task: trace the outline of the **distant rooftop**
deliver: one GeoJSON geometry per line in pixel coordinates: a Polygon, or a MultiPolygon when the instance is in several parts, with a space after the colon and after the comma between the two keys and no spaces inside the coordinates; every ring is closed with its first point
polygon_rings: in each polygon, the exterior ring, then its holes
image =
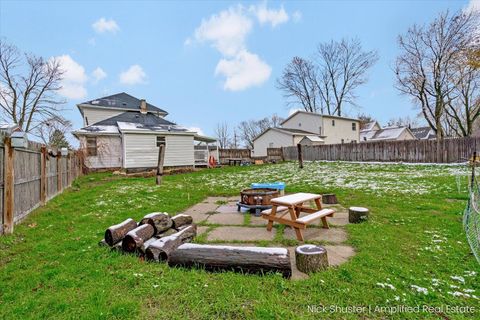
{"type": "Polygon", "coordinates": [[[435,138],[435,134],[434,134],[432,129],[431,128],[427,126],[428,127],[424,127],[412,128],[410,129],[417,139],[433,139],[435,138]]]}

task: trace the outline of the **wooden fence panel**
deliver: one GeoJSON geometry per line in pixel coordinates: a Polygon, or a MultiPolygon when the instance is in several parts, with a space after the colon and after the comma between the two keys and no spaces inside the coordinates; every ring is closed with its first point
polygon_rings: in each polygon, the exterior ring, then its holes
{"type": "Polygon", "coordinates": [[[3,216],[4,209],[3,204],[4,184],[4,151],[3,142],[3,138],[0,134],[1,139],[0,144],[0,234],[3,234],[3,227],[4,223],[3,216]]]}
{"type": "Polygon", "coordinates": [[[55,157],[53,157],[49,156],[48,158],[47,156],[47,172],[46,176],[47,180],[47,200],[51,199],[52,198],[56,195],[58,191],[57,186],[58,186],[57,179],[57,161],[55,157]]]}
{"type": "MultiPolygon", "coordinates": [[[[303,156],[304,160],[309,161],[319,160],[340,161],[360,161],[399,162],[422,163],[444,163],[465,162],[480,146],[480,137],[468,137],[464,138],[455,138],[445,139],[440,142],[433,140],[420,140],[388,141],[368,142],[353,144],[344,144],[309,146],[302,146],[303,156]]],[[[298,156],[296,146],[282,148],[284,160],[297,160],[298,156]]]]}
{"type": "Polygon", "coordinates": [[[39,206],[40,202],[40,182],[41,174],[40,170],[41,153],[33,150],[15,149],[14,172],[14,222],[19,222],[32,210],[39,206]]]}
{"type": "Polygon", "coordinates": [[[227,159],[232,158],[242,159],[247,160],[251,160],[251,151],[248,149],[219,149],[219,160],[220,164],[224,164],[229,162],[228,161],[227,159]]]}

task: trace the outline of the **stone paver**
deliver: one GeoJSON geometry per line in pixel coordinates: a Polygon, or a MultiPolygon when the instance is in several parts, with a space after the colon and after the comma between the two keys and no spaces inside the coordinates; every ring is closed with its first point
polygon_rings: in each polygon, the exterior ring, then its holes
{"type": "Polygon", "coordinates": [[[276,231],[277,230],[268,231],[264,228],[248,227],[219,227],[209,233],[207,240],[212,241],[218,240],[225,241],[231,241],[235,240],[242,241],[253,241],[266,240],[273,241],[276,231]]]}
{"type": "Polygon", "coordinates": [[[327,221],[331,224],[338,226],[343,226],[348,224],[348,212],[344,211],[337,211],[332,218],[327,218],[327,221]]]}
{"type": "Polygon", "coordinates": [[[209,197],[203,201],[206,203],[215,204],[218,206],[217,202],[228,202],[228,198],[226,197],[209,197]]]}
{"type": "Polygon", "coordinates": [[[235,205],[220,205],[215,211],[215,212],[224,213],[233,213],[233,214],[237,213],[237,206],[235,205]]]}
{"type": "Polygon", "coordinates": [[[353,248],[349,246],[341,245],[326,245],[325,247],[327,251],[328,258],[330,266],[337,266],[348,261],[349,258],[355,255],[355,252],[353,248]]]}
{"type": "MultiPolygon", "coordinates": [[[[268,221],[265,219],[261,217],[258,217],[253,214],[251,214],[250,220],[250,224],[253,225],[266,225],[268,221]]],[[[250,213],[245,213],[248,214],[250,213]]],[[[274,224],[276,224],[275,222],[274,224]]]]}
{"type": "MultiPolygon", "coordinates": [[[[318,228],[308,228],[302,230],[303,236],[304,236],[304,240],[309,241],[324,241],[332,243],[341,243],[347,240],[347,235],[344,229],[340,228],[332,228],[328,229],[318,228]]],[[[289,239],[296,239],[295,231],[291,228],[287,227],[284,231],[284,238],[289,239]]]]}
{"type": "Polygon", "coordinates": [[[243,214],[235,211],[234,213],[215,213],[209,216],[208,221],[209,224],[213,224],[232,225],[243,225],[244,221],[244,217],[243,214]]]}
{"type": "Polygon", "coordinates": [[[194,223],[198,223],[206,220],[212,212],[216,211],[215,210],[218,206],[214,204],[208,203],[199,203],[189,208],[185,211],[182,213],[192,216],[194,223]]]}
{"type": "Polygon", "coordinates": [[[204,226],[198,226],[197,229],[197,235],[200,235],[206,232],[209,228],[210,227],[204,226]]]}

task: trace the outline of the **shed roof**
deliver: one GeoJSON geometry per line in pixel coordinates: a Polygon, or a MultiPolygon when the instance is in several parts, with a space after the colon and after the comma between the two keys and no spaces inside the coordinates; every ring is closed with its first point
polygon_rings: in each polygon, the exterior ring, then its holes
{"type": "Polygon", "coordinates": [[[411,128],[411,131],[417,139],[430,139],[435,138],[435,135],[433,134],[433,130],[428,126],[425,127],[411,128]]]}
{"type": "Polygon", "coordinates": [[[308,135],[310,136],[306,136],[301,140],[306,139],[307,139],[313,142],[324,142],[324,138],[323,140],[320,136],[312,135],[308,135]]]}

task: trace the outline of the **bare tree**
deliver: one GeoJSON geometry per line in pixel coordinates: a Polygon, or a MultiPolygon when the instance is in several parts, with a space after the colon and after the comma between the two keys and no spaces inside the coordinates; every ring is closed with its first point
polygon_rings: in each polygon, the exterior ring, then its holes
{"type": "Polygon", "coordinates": [[[415,103],[419,106],[423,116],[429,125],[436,133],[437,140],[441,140],[445,135],[445,123],[451,123],[450,114],[446,114],[447,107],[451,105],[455,96],[455,84],[452,80],[455,64],[459,54],[468,48],[479,34],[475,32],[478,25],[478,15],[471,12],[462,12],[456,14],[442,13],[432,22],[426,26],[419,26],[415,25],[409,29],[405,35],[399,36],[398,40],[401,52],[396,61],[395,72],[397,80],[397,88],[403,93],[412,97],[415,103]]]}
{"type": "Polygon", "coordinates": [[[378,55],[376,51],[364,51],[359,39],[342,39],[340,42],[334,41],[319,44],[317,50],[318,75],[316,81],[321,103],[321,109],[326,111],[328,114],[341,116],[344,110],[345,105],[357,106],[355,90],[361,85],[367,82],[366,72],[378,61],[378,55]]]}
{"type": "Polygon", "coordinates": [[[67,139],[67,135],[69,134],[72,129],[72,123],[68,120],[61,116],[54,116],[43,121],[31,131],[31,133],[41,139],[43,143],[49,146],[60,147],[70,147],[67,139]]]}
{"type": "Polygon", "coordinates": [[[403,127],[409,127],[414,128],[419,126],[419,122],[418,119],[410,117],[411,116],[405,116],[403,117],[394,117],[390,119],[387,123],[387,126],[392,127],[390,126],[403,127]]]}
{"type": "Polygon", "coordinates": [[[16,124],[27,133],[46,119],[56,116],[60,109],[60,105],[65,102],[59,99],[56,93],[61,89],[60,83],[63,72],[60,67],[60,62],[53,58],[48,60],[29,54],[21,54],[17,48],[0,40],[0,108],[5,119],[16,124]]]}
{"type": "Polygon", "coordinates": [[[230,142],[230,135],[228,125],[226,122],[222,122],[217,124],[215,131],[216,138],[218,139],[219,145],[220,148],[224,149],[228,147],[230,142]]]}
{"type": "Polygon", "coordinates": [[[274,127],[278,127],[283,120],[282,118],[275,114],[270,117],[267,117],[260,120],[252,120],[244,121],[240,122],[238,128],[240,132],[240,137],[244,143],[246,147],[253,149],[253,143],[254,139],[262,133],[270,128],[274,127]]]}
{"type": "Polygon", "coordinates": [[[360,120],[360,130],[365,129],[366,125],[371,122],[376,121],[376,120],[372,115],[364,113],[359,113],[356,118],[360,120]]]}
{"type": "Polygon", "coordinates": [[[294,57],[290,63],[285,68],[281,77],[277,81],[277,88],[283,91],[284,96],[287,100],[287,104],[295,106],[301,106],[306,112],[317,112],[319,111],[323,113],[324,110],[320,110],[319,106],[317,102],[318,90],[316,83],[316,73],[314,64],[308,60],[298,57],[294,57]]]}

